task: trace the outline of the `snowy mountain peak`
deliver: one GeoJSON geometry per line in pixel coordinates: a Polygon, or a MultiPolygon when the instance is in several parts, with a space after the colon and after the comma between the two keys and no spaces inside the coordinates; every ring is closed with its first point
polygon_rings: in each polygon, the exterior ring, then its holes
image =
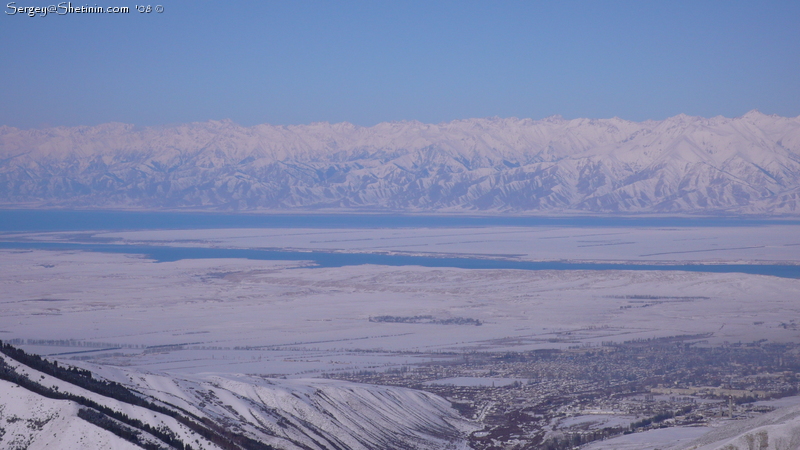
{"type": "Polygon", "coordinates": [[[758,109],[754,109],[749,111],[741,117],[744,119],[753,120],[757,120],[766,117],[778,117],[774,115],[770,116],[761,113],[758,109]]]}

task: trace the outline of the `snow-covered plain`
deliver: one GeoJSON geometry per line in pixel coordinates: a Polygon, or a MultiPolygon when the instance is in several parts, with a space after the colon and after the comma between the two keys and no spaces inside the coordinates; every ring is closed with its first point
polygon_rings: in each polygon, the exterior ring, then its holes
{"type": "MultiPolygon", "coordinates": [[[[627,262],[643,261],[672,263],[689,262],[800,262],[800,224],[775,224],[760,226],[699,227],[496,227],[357,229],[296,229],[281,228],[204,230],[157,230],[99,233],[93,234],[95,238],[129,244],[159,244],[235,248],[263,248],[358,252],[380,252],[510,258],[537,261],[556,261],[561,260],[627,262]]],[[[37,240],[69,240],[73,235],[58,233],[42,233],[28,236],[37,240]]]]}
{"type": "Polygon", "coordinates": [[[4,250],[0,252],[2,302],[0,306],[0,334],[6,339],[23,339],[27,350],[64,359],[77,358],[147,369],[186,373],[217,372],[307,376],[328,372],[394,367],[446,356],[441,352],[498,351],[565,347],[660,336],[713,333],[709,341],[797,340],[797,330],[783,325],[800,319],[800,280],[767,276],[656,271],[530,271],[370,266],[331,268],[304,268],[304,263],[242,260],[186,260],[157,263],[135,256],[74,251],[4,250]],[[413,317],[422,315],[442,319],[463,318],[481,321],[481,326],[432,323],[394,323],[369,320],[379,316],[413,317]]]}

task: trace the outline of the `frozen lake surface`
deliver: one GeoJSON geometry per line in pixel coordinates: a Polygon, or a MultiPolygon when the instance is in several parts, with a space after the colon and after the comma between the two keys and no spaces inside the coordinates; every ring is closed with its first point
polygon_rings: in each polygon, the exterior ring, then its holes
{"type": "Polygon", "coordinates": [[[655,264],[622,262],[601,262],[521,261],[512,259],[490,258],[485,255],[477,254],[472,257],[430,256],[399,254],[342,252],[270,250],[239,248],[193,247],[177,247],[166,245],[128,245],[84,244],[57,242],[0,242],[0,249],[80,250],[85,251],[111,253],[140,254],[157,262],[169,262],[187,259],[237,259],[291,261],[308,261],[319,267],[334,267],[355,266],[367,264],[393,266],[449,267],[467,269],[557,270],[647,270],[758,274],[790,278],[800,278],[800,264],[773,264],[711,263],[695,262],[690,264],[672,263],[655,264]]]}
{"type": "Polygon", "coordinates": [[[0,248],[56,249],[139,254],[161,262],[185,259],[234,259],[312,261],[317,267],[340,267],[366,264],[396,266],[452,267],[474,269],[556,270],[667,270],[758,274],[800,278],[800,221],[695,218],[499,217],[352,215],[258,215],[76,211],[0,211],[0,248]]]}
{"type": "Polygon", "coordinates": [[[780,224],[789,225],[800,225],[800,220],[738,217],[702,217],[688,216],[670,217],[648,216],[571,216],[455,215],[351,214],[257,214],[181,212],[102,211],[98,210],[7,210],[0,210],[0,231],[45,231],[175,229],[264,228],[321,228],[325,229],[346,228],[438,228],[507,226],[518,227],[673,227],[746,227],[780,224]]]}

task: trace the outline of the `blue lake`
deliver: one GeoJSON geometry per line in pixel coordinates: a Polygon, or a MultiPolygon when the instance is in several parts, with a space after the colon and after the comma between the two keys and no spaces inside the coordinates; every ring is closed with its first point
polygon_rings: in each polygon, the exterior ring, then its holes
{"type": "Polygon", "coordinates": [[[308,228],[331,229],[341,228],[464,227],[504,226],[525,227],[710,227],[785,225],[800,225],[800,220],[777,220],[744,218],[642,217],[588,217],[454,216],[395,215],[369,214],[329,214],[281,215],[150,212],[20,210],[0,210],[0,231],[11,233],[0,246],[6,249],[53,249],[140,254],[160,262],[204,258],[240,258],[258,260],[314,261],[319,267],[337,267],[368,264],[395,266],[413,265],[428,267],[449,267],[471,269],[565,270],[675,270],[701,272],[758,274],[800,279],[800,266],[796,265],[700,264],[668,265],[644,264],[608,264],[556,262],[535,262],[470,258],[415,256],[391,254],[342,253],[287,251],[263,249],[234,249],[115,245],[99,243],[40,243],[13,240],[13,232],[54,231],[188,229],[225,228],[308,228]]]}
{"type": "Polygon", "coordinates": [[[788,278],[800,278],[800,265],[749,265],[745,264],[729,265],[690,264],[678,265],[632,264],[540,262],[468,258],[414,256],[390,254],[339,253],[249,249],[237,249],[96,244],[11,242],[0,242],[0,248],[9,249],[33,249],[80,250],[113,253],[141,254],[160,262],[176,261],[183,259],[237,258],[257,260],[312,261],[319,267],[338,267],[369,264],[393,266],[404,266],[411,265],[427,267],[446,267],[472,269],[560,270],[660,270],[722,273],[742,273],[766,275],[788,278]]]}
{"type": "Polygon", "coordinates": [[[786,220],[728,217],[663,217],[641,216],[581,216],[559,217],[495,215],[487,216],[369,214],[250,214],[179,212],[78,211],[58,210],[0,210],[0,231],[8,232],[21,231],[63,231],[173,229],[244,228],[390,228],[426,227],[430,228],[503,226],[524,227],[717,227],[783,225],[800,225],[800,220],[792,219],[786,220]]]}

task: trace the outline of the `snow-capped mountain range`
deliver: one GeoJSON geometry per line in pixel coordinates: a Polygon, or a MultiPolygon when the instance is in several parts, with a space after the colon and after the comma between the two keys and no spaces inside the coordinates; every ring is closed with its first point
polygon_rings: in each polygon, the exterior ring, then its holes
{"type": "Polygon", "coordinates": [[[349,123],[243,127],[227,120],[150,128],[115,123],[86,127],[23,130],[0,126],[0,204],[5,206],[164,209],[278,210],[323,209],[434,212],[502,211],[507,212],[674,213],[800,215],[800,118],[769,116],[753,110],[740,118],[676,116],[662,121],[631,122],[617,118],[566,120],[557,116],[541,120],[492,118],[459,120],[447,123],[391,122],[363,128],[349,123]]]}

